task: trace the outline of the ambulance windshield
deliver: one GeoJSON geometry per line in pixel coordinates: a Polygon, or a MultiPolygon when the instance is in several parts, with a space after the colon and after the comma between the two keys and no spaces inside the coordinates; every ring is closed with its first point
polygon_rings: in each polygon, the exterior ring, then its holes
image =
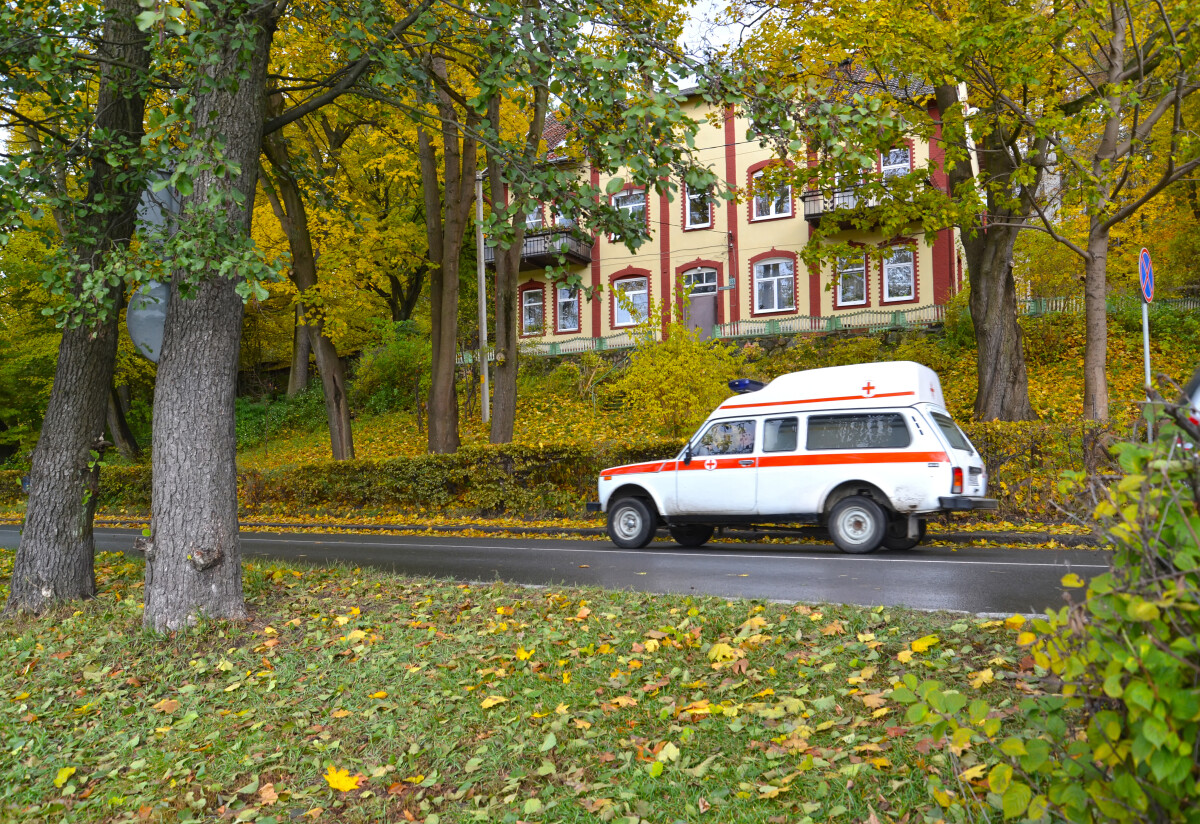
{"type": "Polygon", "coordinates": [[[951,418],[946,415],[936,412],[932,412],[932,417],[950,444],[952,448],[968,452],[974,455],[974,449],[965,435],[951,418]]]}

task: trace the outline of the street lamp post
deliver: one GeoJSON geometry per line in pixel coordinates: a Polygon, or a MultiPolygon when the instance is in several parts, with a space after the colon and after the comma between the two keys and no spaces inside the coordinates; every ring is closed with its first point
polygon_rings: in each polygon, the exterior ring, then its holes
{"type": "Polygon", "coordinates": [[[484,259],[483,214],[483,184],[484,172],[480,171],[476,173],[476,225],[479,337],[479,359],[482,377],[482,396],[481,400],[482,420],[486,425],[490,419],[490,402],[487,353],[487,328],[486,289],[484,259]]]}

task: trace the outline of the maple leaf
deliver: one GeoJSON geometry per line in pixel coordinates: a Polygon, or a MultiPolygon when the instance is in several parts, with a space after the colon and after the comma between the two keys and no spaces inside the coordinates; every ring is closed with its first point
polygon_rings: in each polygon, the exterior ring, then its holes
{"type": "Polygon", "coordinates": [[[913,655],[913,650],[901,650],[896,657],[900,663],[907,663],[911,662],[913,655]]]}
{"type": "Polygon", "coordinates": [[[986,685],[994,682],[994,673],[991,667],[980,671],[971,673],[968,678],[971,686],[976,689],[979,689],[986,685]]]}
{"type": "Polygon", "coordinates": [[[707,654],[710,660],[718,663],[736,660],[738,655],[729,644],[722,643],[712,644],[707,654]]]}
{"type": "Polygon", "coordinates": [[[867,708],[874,709],[884,706],[886,699],[881,693],[868,693],[860,696],[861,701],[867,708]]]}
{"type": "Polygon", "coordinates": [[[834,620],[821,629],[822,635],[828,636],[845,634],[844,626],[840,620],[834,620]]]}
{"type": "Polygon", "coordinates": [[[152,705],[152,708],[168,714],[172,713],[180,707],[179,701],[172,699],[163,699],[152,705]]]}
{"type": "Polygon", "coordinates": [[[278,799],[278,794],[275,792],[273,783],[268,783],[260,788],[258,795],[261,803],[268,806],[275,804],[278,799]]]}
{"type": "Polygon", "coordinates": [[[911,645],[912,650],[917,653],[924,653],[933,646],[940,642],[940,638],[936,635],[929,635],[912,642],[911,645]]]}
{"type": "Polygon", "coordinates": [[[331,765],[327,769],[327,773],[323,776],[329,786],[333,789],[344,793],[357,789],[362,781],[365,780],[365,776],[358,774],[352,777],[346,769],[338,769],[331,765]]]}

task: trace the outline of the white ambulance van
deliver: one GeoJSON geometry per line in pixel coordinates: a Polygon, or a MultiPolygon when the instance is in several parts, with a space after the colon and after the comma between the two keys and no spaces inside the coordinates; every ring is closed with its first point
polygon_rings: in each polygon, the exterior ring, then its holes
{"type": "Polygon", "coordinates": [[[847,553],[870,553],[881,547],[907,550],[923,539],[927,518],[938,513],[996,509],[997,501],[986,498],[987,472],[980,456],[947,412],[936,373],[915,362],[887,362],[816,369],[783,375],[765,385],[745,380],[730,382],[737,394],[721,404],[674,459],[604,469],[599,477],[599,503],[590,507],[607,513],[608,536],[621,548],[640,548],[648,544],[661,524],[678,544],[692,548],[705,544],[718,526],[815,524],[827,528],[834,543],[847,553]]]}

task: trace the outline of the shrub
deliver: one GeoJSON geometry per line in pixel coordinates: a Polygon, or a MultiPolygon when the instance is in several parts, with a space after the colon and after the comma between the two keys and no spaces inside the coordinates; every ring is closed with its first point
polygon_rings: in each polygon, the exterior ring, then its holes
{"type": "Polygon", "coordinates": [[[21,500],[24,496],[21,484],[21,479],[22,473],[15,470],[0,470],[0,504],[15,503],[21,500]]]}
{"type": "Polygon", "coordinates": [[[288,433],[315,431],[327,425],[327,417],[322,386],[319,382],[313,382],[308,388],[291,397],[285,396],[255,400],[242,397],[235,400],[235,407],[238,449],[243,449],[256,446],[273,437],[288,433]]]}
{"type": "Polygon", "coordinates": [[[388,325],[383,331],[381,345],[368,353],[360,361],[350,388],[352,403],[376,414],[399,409],[409,409],[427,393],[431,361],[431,345],[427,334],[423,334],[411,320],[388,325]]]}

